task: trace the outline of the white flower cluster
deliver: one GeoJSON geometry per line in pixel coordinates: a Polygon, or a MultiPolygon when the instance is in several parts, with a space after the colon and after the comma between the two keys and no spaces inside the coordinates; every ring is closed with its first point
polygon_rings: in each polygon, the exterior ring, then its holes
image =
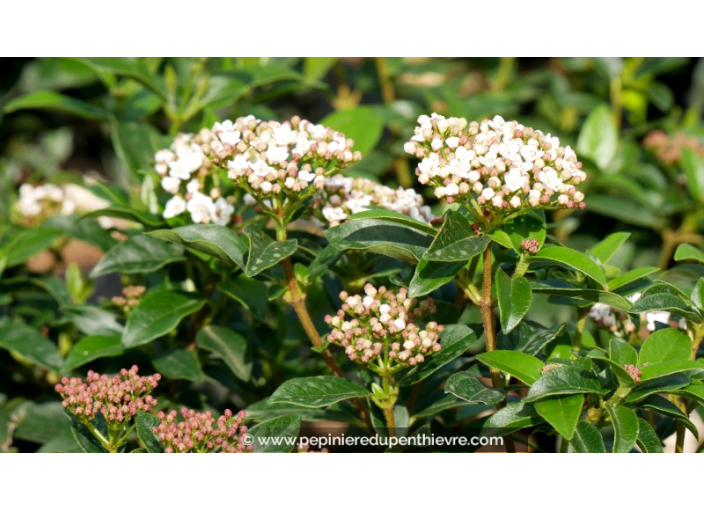
{"type": "Polygon", "coordinates": [[[429,206],[424,205],[423,197],[412,189],[405,189],[401,187],[394,189],[363,178],[352,178],[336,175],[326,179],[324,188],[315,195],[313,210],[320,213],[329,226],[335,226],[344,221],[349,215],[367,210],[371,207],[380,207],[406,215],[419,221],[429,222],[434,218],[429,206]]]}
{"type": "Polygon", "coordinates": [[[156,164],[155,169],[162,178],[161,183],[162,188],[174,196],[167,201],[163,215],[166,219],[173,218],[182,214],[188,212],[193,223],[214,223],[220,225],[227,225],[231,220],[234,210],[233,204],[225,198],[220,195],[220,190],[215,186],[208,192],[204,192],[204,183],[210,172],[211,163],[203,151],[203,146],[209,143],[213,138],[209,130],[202,130],[198,135],[188,134],[179,134],[175,139],[170,149],[163,149],[157,152],[155,156],[156,164]]]}
{"type": "Polygon", "coordinates": [[[326,323],[333,328],[327,338],[329,342],[342,346],[350,359],[362,363],[370,363],[381,357],[380,363],[386,369],[399,369],[406,366],[413,366],[425,361],[425,357],[441,350],[439,334],[445,328],[435,322],[427,322],[422,330],[417,322],[429,315],[435,314],[437,310],[434,300],[430,298],[420,302],[416,299],[407,298],[407,289],[402,289],[397,293],[382,287],[376,288],[369,283],[364,286],[365,295],[349,295],[346,291],[339,294],[344,304],[335,316],[325,316],[326,323]],[[352,319],[346,320],[347,314],[352,319]]]}
{"type": "Polygon", "coordinates": [[[574,187],[587,178],[571,147],[561,147],[558,138],[524,126],[515,121],[505,121],[499,116],[479,122],[469,122],[463,118],[449,118],[433,113],[430,117],[425,115],[419,117],[414,136],[404,146],[405,151],[421,159],[416,171],[420,183],[434,186],[437,198],[446,198],[451,203],[456,199],[474,199],[485,213],[504,214],[505,210],[524,208],[584,208],[584,195],[574,187]]]}
{"type": "Polygon", "coordinates": [[[212,127],[212,140],[203,148],[214,163],[228,171],[229,178],[245,189],[258,201],[271,198],[283,192],[287,196],[306,196],[315,189],[320,189],[324,186],[325,178],[343,169],[361,158],[361,153],[352,151],[353,141],[330,128],[295,117],[282,123],[274,121],[265,122],[252,116],[238,118],[235,122],[227,120],[212,127]]]}
{"type": "MultiPolygon", "coordinates": [[[[627,336],[636,332],[636,325],[632,322],[627,314],[615,310],[608,305],[601,303],[596,303],[590,308],[589,317],[596,322],[597,326],[601,328],[607,329],[613,333],[624,332],[627,336]]],[[[687,329],[686,322],[683,318],[678,321],[671,321],[671,313],[666,311],[652,311],[641,314],[641,322],[646,324],[647,330],[651,332],[655,331],[658,323],[665,324],[683,330],[687,329]]],[[[641,296],[640,292],[627,297],[630,302],[635,303],[641,296]]]]}
{"type": "MultiPolygon", "coordinates": [[[[87,189],[77,184],[67,184],[57,185],[53,184],[33,185],[26,183],[19,187],[19,199],[12,210],[17,217],[18,223],[26,225],[37,225],[44,220],[57,215],[68,216],[77,212],[84,212],[102,209],[108,206],[108,202],[98,197],[87,189]]],[[[108,217],[99,217],[98,221],[103,228],[112,228],[113,222],[108,217]]]]}

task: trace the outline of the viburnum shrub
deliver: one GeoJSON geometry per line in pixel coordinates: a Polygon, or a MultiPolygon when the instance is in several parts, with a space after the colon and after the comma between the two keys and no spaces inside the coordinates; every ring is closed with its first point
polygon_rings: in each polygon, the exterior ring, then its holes
{"type": "MultiPolygon", "coordinates": [[[[213,452],[294,451],[295,442],[270,442],[271,437],[294,439],[310,432],[302,423],[320,422],[350,436],[419,437],[463,435],[502,436],[508,453],[524,447],[583,452],[658,452],[671,434],[677,451],[683,451],[686,430],[699,434],[691,412],[704,403],[704,365],[698,355],[704,327],[704,253],[677,237],[675,260],[690,263],[680,286],[649,265],[621,272],[615,261],[631,234],[619,231],[580,251],[563,245],[570,222],[589,210],[592,181],[597,190],[606,173],[594,170],[594,150],[584,159],[556,136],[499,116],[474,120],[433,114],[404,129],[411,139],[401,144],[416,168],[417,182],[394,188],[358,175],[364,160],[354,140],[334,128],[295,117],[282,122],[247,116],[215,122],[193,133],[178,133],[182,122],[172,124],[172,136],[157,148],[136,199],[98,182],[87,187],[105,203],[86,208],[69,197],[69,188],[51,184],[23,185],[12,209],[13,229],[0,251],[0,267],[11,275],[3,280],[2,306],[18,306],[0,324],[0,344],[17,362],[17,376],[54,386],[71,428],[71,445],[86,451],[213,452]],[[65,283],[49,272],[27,275],[15,269],[40,250],[50,250],[60,265],[66,238],[85,239],[105,251],[86,278],[76,264],[67,265],[65,283]],[[38,298],[47,315],[27,312],[38,298]],[[545,305],[559,320],[545,325],[545,305]],[[142,377],[133,362],[156,374],[142,377]]],[[[650,135],[645,144],[669,164],[675,164],[666,135],[650,135]]],[[[677,139],[692,152],[696,143],[677,139]]]]}

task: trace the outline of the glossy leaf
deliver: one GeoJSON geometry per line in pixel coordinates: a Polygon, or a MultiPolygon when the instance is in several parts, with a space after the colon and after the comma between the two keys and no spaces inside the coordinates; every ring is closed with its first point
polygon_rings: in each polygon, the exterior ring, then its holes
{"type": "Polygon", "coordinates": [[[57,345],[33,328],[24,324],[13,322],[7,322],[0,326],[0,348],[13,351],[20,355],[27,360],[49,370],[59,371],[63,365],[63,360],[59,352],[57,345]]]}
{"type": "Polygon", "coordinates": [[[691,381],[688,377],[681,373],[674,374],[642,382],[635,387],[626,398],[626,402],[633,403],[655,394],[662,393],[669,393],[689,385],[691,381]]]}
{"type": "Polygon", "coordinates": [[[211,255],[230,264],[234,264],[243,270],[245,266],[245,257],[248,250],[247,243],[239,236],[227,227],[213,224],[201,224],[199,225],[191,225],[170,229],[156,230],[146,234],[152,237],[178,244],[190,249],[211,255]]]}
{"type": "Polygon", "coordinates": [[[704,202],[704,159],[700,154],[688,147],[682,147],[682,167],[686,176],[686,181],[687,187],[693,199],[699,202],[704,202]]]}
{"type": "Polygon", "coordinates": [[[646,266],[629,271],[609,281],[607,286],[610,291],[614,291],[621,287],[641,279],[649,275],[660,271],[659,267],[650,266],[646,266]]]}
{"type": "Polygon", "coordinates": [[[413,298],[422,297],[452,281],[457,273],[463,268],[466,262],[437,262],[421,259],[417,265],[408,288],[409,292],[409,297],[413,298]]]}
{"type": "Polygon", "coordinates": [[[625,341],[612,337],[609,343],[609,358],[621,366],[628,364],[636,366],[638,363],[638,354],[635,349],[625,341]]]}
{"type": "Polygon", "coordinates": [[[696,310],[691,307],[679,296],[669,293],[664,292],[660,293],[644,293],[642,297],[635,302],[629,312],[635,314],[639,314],[652,311],[667,311],[697,322],[701,321],[701,314],[696,310]]]}
{"type": "Polygon", "coordinates": [[[544,261],[557,263],[568,267],[574,270],[579,271],[603,286],[606,285],[606,279],[602,270],[594,261],[587,256],[575,250],[569,248],[558,246],[546,246],[529,259],[531,262],[544,261]]]}
{"type": "Polygon", "coordinates": [[[284,415],[260,423],[252,427],[248,432],[253,440],[254,452],[259,453],[290,453],[294,448],[299,432],[301,423],[301,419],[300,415],[284,415]],[[271,441],[275,439],[278,441],[271,441]]]}
{"type": "Polygon", "coordinates": [[[650,364],[642,367],[642,374],[640,380],[645,381],[677,373],[683,373],[688,376],[696,378],[704,375],[704,364],[689,360],[674,360],[660,363],[650,364]]]}
{"type": "Polygon", "coordinates": [[[658,436],[651,426],[646,421],[638,417],[639,429],[637,444],[643,453],[663,453],[662,444],[658,436]]]}
{"type": "Polygon", "coordinates": [[[234,280],[219,283],[217,288],[235,300],[251,312],[254,317],[260,320],[264,320],[268,301],[268,288],[265,283],[245,276],[246,275],[240,274],[234,280]]]}
{"type": "Polygon", "coordinates": [[[62,231],[57,229],[34,228],[32,229],[25,229],[14,232],[2,240],[0,247],[0,268],[11,268],[24,262],[36,254],[48,248],[62,235],[62,231]]]}
{"type": "Polygon", "coordinates": [[[272,239],[267,235],[256,225],[247,225],[244,230],[245,235],[249,238],[249,254],[246,265],[245,273],[248,277],[252,277],[293,255],[297,249],[297,242],[295,239],[283,241],[276,241],[272,239]]]}
{"type": "Polygon", "coordinates": [[[252,363],[248,358],[247,354],[248,342],[243,336],[227,328],[211,325],[202,328],[198,333],[196,337],[197,345],[201,348],[214,353],[221,358],[237,378],[246,382],[250,378],[252,369],[252,363]]]}
{"type": "Polygon", "coordinates": [[[529,385],[534,384],[541,376],[542,370],[544,365],[542,361],[535,357],[522,352],[503,350],[496,350],[477,355],[477,359],[488,366],[502,371],[511,375],[529,385]]]}
{"type": "Polygon", "coordinates": [[[87,335],[110,336],[118,335],[122,334],[124,327],[118,323],[114,314],[108,311],[98,307],[90,305],[63,306],[62,311],[76,326],[81,332],[87,335]]]}
{"type": "Polygon", "coordinates": [[[106,120],[107,116],[106,112],[102,109],[90,103],[77,99],[52,91],[45,90],[30,93],[16,98],[8,102],[3,108],[3,112],[7,114],[20,110],[27,109],[36,109],[57,111],[62,113],[66,113],[90,120],[97,121],[106,120]]]}
{"type": "Polygon", "coordinates": [[[514,328],[518,326],[531,307],[532,295],[530,282],[526,278],[513,276],[513,278],[509,277],[500,267],[496,273],[497,296],[500,313],[500,322],[503,333],[510,333],[514,328]]]}
{"type": "Polygon", "coordinates": [[[586,422],[579,422],[575,430],[571,443],[572,446],[577,453],[607,453],[602,435],[596,427],[590,423],[586,422]]]}
{"type": "Polygon", "coordinates": [[[576,150],[577,154],[582,157],[586,157],[593,161],[602,169],[607,169],[616,155],[618,144],[618,134],[614,124],[610,109],[607,105],[603,104],[596,108],[590,113],[582,127],[578,138],[576,150]]]}
{"type": "Polygon", "coordinates": [[[454,374],[448,379],[445,388],[445,393],[449,393],[467,402],[479,402],[490,405],[496,404],[500,402],[504,399],[504,394],[502,391],[487,387],[479,380],[475,371],[467,371],[454,374]]]}
{"type": "Polygon", "coordinates": [[[117,272],[124,274],[141,273],[151,273],[170,263],[184,260],[182,247],[144,235],[136,235],[116,245],[105,254],[91,272],[93,278],[107,274],[117,272]]]}
{"type": "Polygon", "coordinates": [[[472,228],[468,220],[461,214],[455,211],[447,211],[443,225],[423,257],[426,261],[453,262],[467,262],[484,251],[491,240],[488,236],[478,237],[472,228]]]}
{"type": "Polygon", "coordinates": [[[538,413],[533,405],[522,402],[509,404],[491,415],[484,424],[482,430],[484,434],[497,434],[504,435],[523,428],[536,425],[544,422],[543,417],[538,413]]]}
{"type": "Polygon", "coordinates": [[[674,259],[676,261],[693,261],[701,263],[704,263],[704,252],[697,248],[691,245],[687,244],[680,244],[675,252],[674,259]]]}
{"type": "Polygon", "coordinates": [[[626,298],[608,291],[603,290],[575,287],[567,283],[560,280],[547,280],[545,281],[537,281],[531,282],[531,288],[533,292],[542,294],[579,299],[591,303],[603,303],[622,311],[627,311],[631,309],[632,303],[626,298]]]}
{"type": "Polygon", "coordinates": [[[276,389],[269,400],[272,403],[287,403],[309,408],[319,408],[352,398],[361,398],[369,396],[370,392],[365,388],[358,384],[340,377],[330,376],[315,376],[313,377],[305,377],[288,380],[276,389]]]}
{"type": "Polygon", "coordinates": [[[571,395],[556,397],[550,397],[535,403],[535,409],[555,430],[568,440],[572,440],[581,413],[585,398],[582,394],[571,395]]]}
{"type": "Polygon", "coordinates": [[[168,379],[183,379],[201,383],[205,378],[200,366],[197,355],[194,351],[185,349],[175,349],[152,358],[152,363],[158,372],[168,379]]]}
{"type": "Polygon", "coordinates": [[[618,232],[608,236],[597,244],[591,251],[593,255],[597,257],[602,264],[607,264],[623,244],[629,238],[631,234],[627,232],[618,232]]]}
{"type": "Polygon", "coordinates": [[[614,431],[614,438],[613,453],[629,453],[634,447],[639,436],[639,423],[638,418],[633,410],[622,406],[606,406],[607,411],[611,420],[614,431]]]}
{"type": "Polygon", "coordinates": [[[138,411],[135,419],[137,436],[142,444],[149,453],[163,453],[164,449],[163,446],[156,435],[153,431],[153,427],[159,426],[160,421],[155,415],[142,411],[138,411]]]}
{"type": "Polygon", "coordinates": [[[605,393],[598,381],[594,376],[587,371],[577,366],[560,366],[549,371],[534,383],[531,387],[524,401],[529,402],[541,399],[550,396],[583,393],[591,393],[600,394],[605,393]]]}
{"type": "Polygon", "coordinates": [[[666,328],[654,332],[646,339],[641,348],[639,359],[639,365],[642,367],[649,364],[655,364],[670,361],[686,361],[690,359],[692,347],[692,343],[690,338],[685,333],[673,328],[666,328]]]}
{"type": "Polygon", "coordinates": [[[133,347],[151,342],[155,339],[165,335],[178,326],[183,318],[198,311],[206,303],[195,296],[179,292],[163,290],[156,290],[147,294],[132,311],[125,328],[122,338],[122,342],[125,347],[133,347]]]}
{"type": "Polygon", "coordinates": [[[521,243],[525,240],[536,239],[539,244],[539,248],[542,248],[546,238],[546,227],[544,219],[535,212],[531,212],[517,217],[504,224],[503,228],[511,242],[511,247],[518,253],[522,253],[521,243]]]}
{"type": "Polygon", "coordinates": [[[97,359],[118,356],[124,353],[124,347],[122,344],[120,336],[86,336],[73,346],[64,363],[64,370],[71,371],[79,367],[97,359]]]}

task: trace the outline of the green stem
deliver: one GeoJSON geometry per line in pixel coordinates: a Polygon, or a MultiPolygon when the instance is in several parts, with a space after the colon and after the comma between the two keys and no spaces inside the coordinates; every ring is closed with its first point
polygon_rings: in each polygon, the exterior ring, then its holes
{"type": "Polygon", "coordinates": [[[493,85],[493,92],[497,93],[502,92],[505,88],[508,82],[511,72],[513,66],[513,62],[516,57],[501,57],[497,73],[496,78],[493,85]]]}
{"type": "Polygon", "coordinates": [[[576,331],[575,336],[573,342],[573,350],[580,350],[582,345],[582,338],[586,323],[589,313],[590,308],[586,307],[578,308],[578,319],[576,325],[576,331]]]}
{"type": "MultiPolygon", "coordinates": [[[[388,402],[384,403],[386,404],[383,408],[387,426],[387,429],[390,437],[397,437],[394,412],[395,402],[395,397],[388,402]]],[[[390,381],[391,377],[388,372],[382,376],[384,393],[388,396],[391,395],[391,385],[390,381]]]]}

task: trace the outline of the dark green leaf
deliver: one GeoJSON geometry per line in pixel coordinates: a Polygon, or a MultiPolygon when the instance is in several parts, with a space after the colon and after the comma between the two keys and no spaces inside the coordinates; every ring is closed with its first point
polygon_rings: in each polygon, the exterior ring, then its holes
{"type": "Polygon", "coordinates": [[[626,401],[630,403],[637,402],[651,395],[661,393],[669,393],[689,385],[691,381],[688,377],[681,373],[678,373],[642,382],[635,387],[626,398],[626,401]]]}
{"type": "Polygon", "coordinates": [[[526,278],[513,276],[511,279],[500,267],[496,273],[497,296],[500,313],[500,321],[503,332],[507,334],[519,325],[525,315],[529,311],[532,299],[532,295],[530,282],[526,278]]]}
{"type": "Polygon", "coordinates": [[[535,403],[535,409],[553,428],[565,438],[571,442],[581,413],[585,398],[583,394],[577,394],[565,396],[547,398],[535,403]]]}
{"type": "Polygon", "coordinates": [[[602,436],[598,429],[593,425],[587,422],[578,422],[571,444],[576,453],[606,453],[606,450],[602,436]]]}
{"type": "Polygon", "coordinates": [[[121,335],[124,329],[122,325],[118,323],[114,314],[108,311],[92,305],[76,305],[63,307],[62,311],[76,326],[83,334],[94,336],[108,336],[121,335]]]}
{"type": "Polygon", "coordinates": [[[424,296],[448,283],[452,281],[457,273],[463,268],[466,262],[433,262],[421,259],[416,267],[411,281],[409,285],[409,297],[415,298],[424,296]]]}
{"type": "Polygon", "coordinates": [[[78,116],[85,119],[96,121],[106,120],[107,117],[105,111],[87,102],[80,100],[52,91],[37,91],[16,98],[7,103],[3,108],[3,112],[7,114],[20,110],[27,109],[36,109],[51,110],[78,116]]]}
{"type": "Polygon", "coordinates": [[[217,288],[238,302],[252,313],[254,317],[260,320],[264,320],[268,301],[268,288],[266,284],[260,281],[249,278],[241,273],[238,277],[231,281],[219,283],[217,288]]]}
{"type": "Polygon", "coordinates": [[[639,423],[638,418],[634,411],[628,408],[621,406],[606,406],[609,415],[611,419],[614,430],[614,438],[613,453],[629,453],[633,448],[639,436],[639,423]]]}
{"type": "Polygon", "coordinates": [[[447,211],[443,225],[423,257],[426,261],[451,262],[467,262],[484,251],[491,240],[489,237],[477,237],[468,220],[460,213],[453,211],[447,211]]]}
{"type": "Polygon", "coordinates": [[[504,394],[502,391],[490,388],[486,386],[478,379],[475,371],[467,371],[454,374],[448,379],[445,388],[445,393],[449,393],[467,402],[479,402],[491,405],[501,402],[504,398],[504,394]]]}
{"type": "Polygon", "coordinates": [[[211,255],[244,270],[245,264],[245,256],[248,250],[247,243],[239,236],[227,227],[213,224],[201,224],[199,225],[191,225],[170,229],[156,230],[146,234],[152,237],[178,244],[190,249],[211,255]]]}
{"type": "Polygon", "coordinates": [[[667,311],[697,322],[701,321],[701,316],[698,311],[689,306],[680,296],[669,293],[664,292],[660,293],[644,293],[642,297],[635,302],[629,312],[633,314],[639,314],[652,311],[667,311]]]}
{"type": "Polygon", "coordinates": [[[524,400],[527,402],[538,400],[550,396],[583,393],[592,393],[601,394],[607,392],[601,388],[598,380],[589,372],[577,366],[562,366],[550,370],[533,384],[524,400]]]}
{"type": "Polygon", "coordinates": [[[563,334],[565,330],[565,324],[559,324],[550,328],[545,328],[539,324],[524,320],[519,327],[519,340],[515,350],[534,356],[536,355],[547,345],[563,334]]]}
{"type": "Polygon", "coordinates": [[[24,324],[13,322],[8,322],[0,327],[0,348],[6,349],[15,352],[29,361],[47,369],[59,371],[62,368],[63,360],[56,345],[50,340],[33,328],[24,324]]]}
{"type": "Polygon", "coordinates": [[[155,415],[142,411],[138,411],[136,418],[136,432],[140,441],[144,446],[147,452],[152,453],[163,453],[164,449],[163,446],[156,435],[153,431],[153,428],[159,426],[159,420],[155,415]]]}
{"type": "Polygon", "coordinates": [[[115,272],[126,274],[139,273],[151,273],[173,262],[184,260],[182,247],[144,235],[137,235],[115,246],[106,253],[90,273],[92,278],[115,272]]]}
{"type": "Polygon", "coordinates": [[[166,290],[155,290],[146,295],[132,311],[125,328],[122,338],[123,345],[128,348],[148,343],[157,338],[167,334],[178,325],[183,318],[199,310],[206,302],[198,299],[194,295],[166,290]]]}
{"type": "Polygon", "coordinates": [[[71,371],[94,360],[102,358],[118,356],[124,353],[124,347],[122,344],[120,336],[88,336],[83,338],[73,346],[64,363],[64,370],[71,371]]]}
{"type": "Polygon", "coordinates": [[[254,452],[259,453],[290,453],[295,447],[299,432],[301,423],[301,419],[300,415],[284,415],[260,423],[251,428],[248,433],[253,438],[254,452]]]}
{"type": "Polygon", "coordinates": [[[659,438],[651,426],[646,421],[641,418],[638,418],[639,428],[637,443],[643,453],[663,453],[662,444],[659,438]]]}
{"type": "Polygon", "coordinates": [[[48,248],[62,235],[62,231],[57,229],[37,228],[16,231],[2,241],[0,248],[0,268],[9,268],[15,266],[24,262],[36,254],[48,248]]]}
{"type": "Polygon", "coordinates": [[[589,303],[603,303],[622,311],[629,311],[633,304],[625,297],[603,290],[575,287],[567,283],[560,280],[547,280],[545,281],[535,281],[531,282],[532,291],[536,293],[547,294],[555,296],[573,298],[579,299],[589,303]]]}
{"type": "Polygon", "coordinates": [[[248,381],[251,375],[252,367],[252,362],[248,359],[247,354],[248,342],[243,336],[229,329],[218,326],[209,325],[202,328],[198,333],[196,337],[197,345],[201,348],[214,353],[220,357],[230,369],[236,377],[244,381],[248,381]]]}
{"type": "Polygon", "coordinates": [[[536,425],[544,422],[544,419],[541,417],[532,404],[528,404],[523,402],[509,404],[491,415],[484,424],[482,430],[484,434],[490,434],[498,433],[502,435],[527,427],[536,425]]]}
{"type": "Polygon", "coordinates": [[[168,379],[183,379],[201,383],[205,378],[200,366],[196,353],[192,350],[180,349],[175,349],[152,358],[152,363],[156,370],[168,379]]]}
{"type": "Polygon", "coordinates": [[[245,272],[248,277],[252,277],[293,255],[296,251],[297,247],[297,240],[275,241],[268,236],[256,225],[247,225],[243,231],[249,240],[250,246],[245,272]]]}
{"type": "Polygon", "coordinates": [[[517,253],[522,253],[521,243],[525,240],[536,239],[539,243],[539,247],[543,246],[546,236],[546,226],[543,218],[533,212],[519,216],[504,224],[503,228],[511,241],[511,245],[517,253]]]}
{"type": "Polygon", "coordinates": [[[275,390],[270,399],[271,403],[288,403],[310,408],[316,408],[330,405],[343,400],[366,397],[371,394],[367,389],[354,382],[336,376],[315,376],[292,379],[285,382],[275,390]]]}
{"type": "Polygon", "coordinates": [[[558,246],[547,246],[542,248],[539,252],[530,258],[530,262],[545,261],[552,262],[569,267],[584,274],[603,286],[606,285],[606,280],[602,269],[591,259],[587,256],[575,250],[569,248],[558,246]]]}

